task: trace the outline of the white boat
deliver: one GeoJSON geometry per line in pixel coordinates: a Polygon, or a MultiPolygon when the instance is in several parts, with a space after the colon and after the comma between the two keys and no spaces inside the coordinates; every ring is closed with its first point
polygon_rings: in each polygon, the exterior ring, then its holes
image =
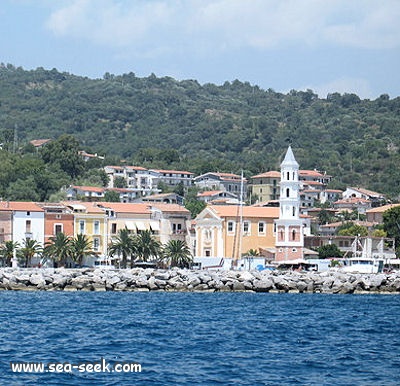
{"type": "Polygon", "coordinates": [[[362,258],[354,257],[356,258],[351,258],[343,260],[344,266],[340,269],[342,272],[361,273],[378,273],[383,271],[384,263],[384,259],[372,258],[362,258]]]}
{"type": "Polygon", "coordinates": [[[365,273],[367,274],[372,273],[378,273],[383,271],[385,260],[383,257],[375,256],[372,255],[371,246],[371,240],[368,238],[366,238],[362,241],[360,237],[356,237],[352,244],[352,257],[346,258],[346,254],[342,260],[343,266],[339,269],[344,272],[365,273]]]}

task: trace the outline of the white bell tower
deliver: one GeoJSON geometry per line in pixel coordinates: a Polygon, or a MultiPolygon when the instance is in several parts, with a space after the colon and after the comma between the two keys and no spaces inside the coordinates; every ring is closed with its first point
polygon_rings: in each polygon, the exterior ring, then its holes
{"type": "Polygon", "coordinates": [[[298,175],[299,165],[295,159],[290,145],[289,146],[284,159],[281,164],[280,200],[280,212],[279,219],[275,221],[276,229],[276,247],[275,260],[279,261],[303,259],[304,238],[302,221],[299,217],[300,200],[300,196],[299,192],[300,186],[298,175]]]}

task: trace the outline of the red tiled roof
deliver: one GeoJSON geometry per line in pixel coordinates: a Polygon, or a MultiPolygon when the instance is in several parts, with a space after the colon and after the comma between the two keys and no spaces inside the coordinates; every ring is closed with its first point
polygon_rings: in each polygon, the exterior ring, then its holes
{"type": "Polygon", "coordinates": [[[156,169],[151,169],[151,170],[162,173],[180,174],[188,174],[193,175],[194,173],[187,171],[170,170],[156,169]]]}
{"type": "Polygon", "coordinates": [[[276,171],[269,171],[250,177],[253,178],[280,178],[281,176],[280,172],[276,171]]]}
{"type": "MultiPolygon", "coordinates": [[[[279,218],[279,207],[263,207],[247,206],[243,206],[242,211],[243,217],[266,218],[279,218]]],[[[210,205],[209,208],[215,212],[218,216],[223,217],[233,217],[237,216],[238,212],[238,205],[210,205]]]]}
{"type": "Polygon", "coordinates": [[[102,193],[103,192],[107,189],[98,187],[90,186],[72,186],[72,188],[79,190],[86,191],[102,193]]]}
{"type": "Polygon", "coordinates": [[[14,211],[20,211],[39,212],[44,212],[44,209],[43,209],[35,203],[33,202],[15,201],[11,201],[3,202],[4,201],[0,202],[0,210],[7,211],[11,210],[14,211]]]}
{"type": "Polygon", "coordinates": [[[151,213],[149,204],[145,203],[131,203],[109,202],[97,202],[96,205],[101,208],[108,208],[118,213],[132,213],[149,214],[151,213]]]}

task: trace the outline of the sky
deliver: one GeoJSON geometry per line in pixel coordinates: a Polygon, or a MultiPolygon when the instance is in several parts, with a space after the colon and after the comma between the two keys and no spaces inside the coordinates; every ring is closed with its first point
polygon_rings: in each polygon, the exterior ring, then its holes
{"type": "Polygon", "coordinates": [[[400,0],[0,0],[0,61],[29,70],[41,67],[93,78],[102,78],[106,72],[117,75],[132,72],[139,77],[146,77],[153,73],[158,77],[169,76],[178,80],[195,79],[201,84],[210,83],[220,85],[237,80],[280,92],[311,89],[323,99],[329,93],[355,93],[363,99],[375,99],[384,93],[393,98],[400,96],[400,0]]]}

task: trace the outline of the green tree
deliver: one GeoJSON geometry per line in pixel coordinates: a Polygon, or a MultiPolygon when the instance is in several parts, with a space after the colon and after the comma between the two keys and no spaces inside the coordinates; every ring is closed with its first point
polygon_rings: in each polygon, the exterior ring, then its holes
{"type": "Polygon", "coordinates": [[[337,246],[338,245],[332,244],[327,244],[322,246],[317,249],[319,256],[320,259],[332,258],[333,257],[341,257],[344,255],[343,254],[337,246]]]}
{"type": "Polygon", "coordinates": [[[140,261],[148,262],[151,257],[157,258],[161,250],[160,243],[155,239],[150,230],[145,230],[136,235],[134,239],[135,251],[137,259],[140,261]]]}
{"type": "Polygon", "coordinates": [[[84,257],[93,254],[92,247],[92,242],[90,241],[89,240],[87,236],[83,234],[78,234],[76,237],[71,240],[71,255],[73,259],[78,265],[80,268],[82,265],[84,257]]]}
{"type": "Polygon", "coordinates": [[[134,241],[128,229],[124,228],[119,230],[117,235],[115,239],[113,239],[109,247],[108,252],[111,257],[115,257],[116,256],[121,257],[120,266],[122,268],[127,268],[127,261],[129,256],[132,263],[133,259],[132,254],[134,253],[135,249],[134,241]]]}
{"type": "Polygon", "coordinates": [[[23,241],[22,248],[19,249],[19,256],[23,259],[23,263],[25,267],[29,267],[31,264],[32,258],[37,255],[41,253],[42,253],[43,249],[40,243],[37,241],[33,239],[24,239],[23,241]]]}
{"type": "Polygon", "coordinates": [[[114,183],[113,184],[115,188],[125,188],[127,187],[127,183],[124,177],[119,177],[119,176],[114,179],[114,183]]]}
{"type": "Polygon", "coordinates": [[[50,258],[60,266],[65,266],[67,259],[71,257],[71,238],[62,232],[61,232],[50,238],[50,242],[45,243],[44,254],[46,257],[50,258]]]}
{"type": "Polygon", "coordinates": [[[47,144],[43,148],[40,153],[42,158],[45,163],[49,163],[57,165],[61,170],[68,174],[71,178],[75,178],[82,174],[85,168],[84,161],[79,152],[80,148],[79,143],[72,135],[63,134],[58,139],[47,144]]]}
{"type": "Polygon", "coordinates": [[[187,199],[189,200],[185,200],[185,204],[184,205],[186,209],[190,211],[191,215],[192,218],[196,218],[199,213],[206,208],[207,204],[203,201],[198,200],[194,199],[187,199]]]}
{"type": "Polygon", "coordinates": [[[383,214],[383,221],[384,229],[386,232],[388,237],[394,238],[396,247],[396,254],[398,258],[400,255],[400,206],[396,206],[386,210],[383,214]]]}
{"type": "Polygon", "coordinates": [[[2,262],[2,265],[5,266],[10,267],[11,265],[12,259],[14,256],[14,251],[18,249],[19,247],[19,242],[7,241],[4,244],[0,245],[0,258],[2,262]]]}
{"type": "Polygon", "coordinates": [[[357,224],[353,224],[349,226],[338,230],[337,234],[341,236],[367,236],[368,234],[368,229],[365,227],[357,224]]]}
{"type": "Polygon", "coordinates": [[[120,197],[119,193],[113,190],[107,190],[104,195],[104,201],[107,202],[120,202],[120,197]]]}
{"type": "Polygon", "coordinates": [[[166,262],[170,267],[189,268],[193,260],[191,253],[189,248],[185,242],[181,240],[170,240],[167,244],[163,246],[162,251],[162,260],[166,262]]]}

